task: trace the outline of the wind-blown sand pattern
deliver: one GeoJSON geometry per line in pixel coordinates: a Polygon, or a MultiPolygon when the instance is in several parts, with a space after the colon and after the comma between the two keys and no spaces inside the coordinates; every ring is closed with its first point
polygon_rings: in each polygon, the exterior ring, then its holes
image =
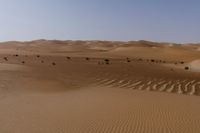
{"type": "Polygon", "coordinates": [[[56,41],[39,40],[30,42],[7,42],[0,45],[0,109],[0,133],[102,133],[200,133],[200,74],[197,69],[198,63],[200,56],[198,45],[181,45],[162,43],[162,45],[156,43],[144,41],[134,42],[77,41],[56,41]],[[106,64],[105,59],[108,59],[109,64],[106,64]],[[189,67],[188,71],[184,67],[189,67]]]}

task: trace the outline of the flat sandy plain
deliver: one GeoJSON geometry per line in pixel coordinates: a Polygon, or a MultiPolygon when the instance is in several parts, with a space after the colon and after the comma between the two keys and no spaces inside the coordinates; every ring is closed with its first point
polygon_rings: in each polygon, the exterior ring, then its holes
{"type": "Polygon", "coordinates": [[[168,43],[159,43],[144,41],[118,42],[98,41],[79,41],[38,40],[27,42],[5,42],[0,44],[0,133],[200,133],[200,66],[200,45],[192,44],[179,45],[168,43]],[[105,59],[107,59],[109,64],[106,64],[105,59]]]}

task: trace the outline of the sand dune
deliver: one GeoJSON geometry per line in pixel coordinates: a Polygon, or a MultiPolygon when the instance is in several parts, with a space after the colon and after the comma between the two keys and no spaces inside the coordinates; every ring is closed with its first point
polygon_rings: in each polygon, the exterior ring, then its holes
{"type": "Polygon", "coordinates": [[[73,41],[67,40],[69,41],[49,40],[34,40],[36,41],[22,42],[15,42],[17,41],[6,42],[0,43],[0,53],[12,53],[31,54],[35,54],[39,53],[43,55],[55,55],[64,56],[67,54],[73,56],[80,57],[84,56],[101,57],[105,57],[124,58],[128,56],[134,58],[138,57],[149,58],[153,58],[171,60],[181,60],[192,61],[199,58],[200,54],[196,49],[198,48],[198,45],[194,44],[186,45],[182,45],[170,43],[160,43],[145,41],[131,41],[127,42],[111,41],[113,42],[105,41],[73,41]],[[174,56],[176,56],[176,59],[174,59],[174,56]]]}
{"type": "Polygon", "coordinates": [[[199,60],[200,54],[196,50],[197,45],[180,45],[168,43],[157,43],[145,41],[116,42],[102,41],[63,41],[55,40],[51,41],[45,40],[38,40],[27,42],[6,42],[0,44],[0,109],[0,132],[5,133],[141,133],[199,133],[200,129],[200,105],[200,80],[199,65],[199,60]],[[189,69],[185,69],[188,65],[189,69]]]}
{"type": "Polygon", "coordinates": [[[190,66],[191,70],[194,71],[200,72],[200,60],[195,60],[191,62],[187,65],[190,66]]]}

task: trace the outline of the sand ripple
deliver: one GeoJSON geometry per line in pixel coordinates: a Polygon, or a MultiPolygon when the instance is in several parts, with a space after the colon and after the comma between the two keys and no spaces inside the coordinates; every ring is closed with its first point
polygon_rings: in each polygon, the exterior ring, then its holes
{"type": "Polygon", "coordinates": [[[191,79],[174,80],[172,79],[159,79],[153,78],[155,79],[145,78],[141,78],[137,80],[135,79],[123,79],[112,77],[114,78],[110,78],[104,79],[104,78],[96,80],[97,84],[103,86],[117,87],[121,88],[134,89],[150,91],[168,92],[172,93],[183,94],[200,96],[200,81],[191,79]]]}

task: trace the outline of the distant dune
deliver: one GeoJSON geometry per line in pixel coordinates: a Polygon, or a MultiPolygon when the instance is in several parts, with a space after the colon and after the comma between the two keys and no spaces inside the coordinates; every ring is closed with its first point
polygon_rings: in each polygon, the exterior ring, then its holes
{"type": "Polygon", "coordinates": [[[175,60],[174,55],[179,60],[183,59],[189,61],[191,61],[199,58],[200,54],[198,48],[199,50],[200,46],[196,44],[184,44],[166,43],[162,43],[146,41],[142,40],[143,41],[131,41],[127,42],[113,41],[73,41],[67,40],[69,41],[49,40],[33,40],[35,41],[19,42],[15,41],[5,42],[0,43],[0,49],[1,53],[6,52],[7,51],[16,53],[16,52],[20,53],[33,54],[38,53],[46,55],[61,55],[70,54],[74,56],[78,56],[87,55],[96,57],[100,56],[99,57],[108,55],[114,57],[127,57],[125,56],[134,57],[141,57],[146,58],[150,57],[155,58],[162,58],[170,60],[175,60]]]}
{"type": "Polygon", "coordinates": [[[199,133],[200,129],[200,105],[200,45],[196,44],[188,44],[162,43],[146,41],[131,41],[127,42],[113,41],[80,41],[38,40],[22,42],[13,41],[0,43],[0,112],[0,133],[199,133]]]}

